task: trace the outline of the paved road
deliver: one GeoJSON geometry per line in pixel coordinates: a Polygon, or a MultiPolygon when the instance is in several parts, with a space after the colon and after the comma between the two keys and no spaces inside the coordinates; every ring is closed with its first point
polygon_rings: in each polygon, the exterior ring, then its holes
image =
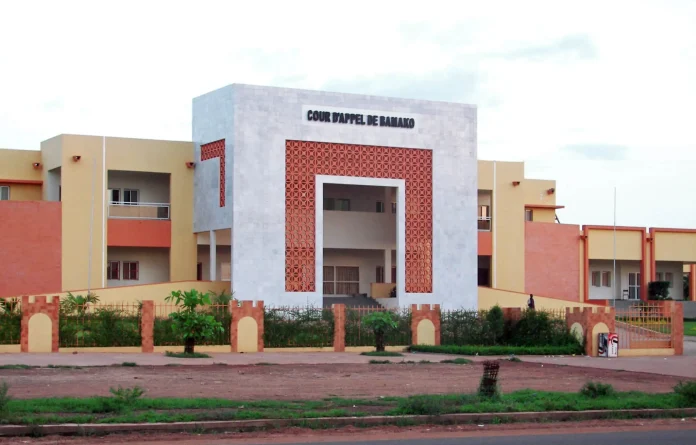
{"type": "MultiPolygon", "coordinates": [[[[675,430],[644,432],[595,433],[566,435],[561,434],[547,435],[524,435],[489,437],[432,438],[409,440],[381,440],[332,442],[336,445],[354,444],[363,445],[507,445],[612,445],[623,443],[634,445],[690,445],[696,443],[696,429],[690,430],[675,430]]],[[[310,445],[319,443],[330,445],[329,442],[318,441],[298,443],[297,445],[310,445]]]]}

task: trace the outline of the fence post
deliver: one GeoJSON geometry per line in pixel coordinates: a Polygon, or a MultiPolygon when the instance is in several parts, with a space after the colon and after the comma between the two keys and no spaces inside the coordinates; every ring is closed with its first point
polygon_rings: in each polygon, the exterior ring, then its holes
{"type": "Polygon", "coordinates": [[[21,323],[20,346],[21,352],[59,352],[59,311],[60,305],[58,296],[23,296],[21,303],[22,318],[21,323]]]}
{"type": "Polygon", "coordinates": [[[263,301],[257,301],[255,305],[253,301],[241,301],[239,306],[233,303],[232,305],[231,340],[231,352],[264,352],[264,305],[263,301]]]}
{"type": "Polygon", "coordinates": [[[346,312],[344,304],[334,304],[332,306],[334,318],[334,329],[333,348],[334,352],[345,352],[345,323],[346,321],[345,316],[346,312]]]}
{"type": "Polygon", "coordinates": [[[412,339],[411,343],[414,345],[440,345],[441,340],[440,337],[440,305],[436,304],[432,306],[428,304],[421,305],[413,304],[411,307],[411,325],[412,339]]]}
{"type": "Polygon", "coordinates": [[[154,300],[146,300],[142,302],[141,325],[141,351],[144,353],[150,353],[154,352],[154,337],[153,333],[154,329],[154,300]]]}
{"type": "Polygon", "coordinates": [[[678,302],[672,301],[670,305],[671,327],[671,342],[675,355],[683,355],[684,337],[684,323],[683,304],[678,302]]]}

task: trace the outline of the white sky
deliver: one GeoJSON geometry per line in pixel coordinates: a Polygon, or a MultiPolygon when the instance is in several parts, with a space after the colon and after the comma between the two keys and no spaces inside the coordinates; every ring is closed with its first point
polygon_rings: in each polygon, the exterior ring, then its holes
{"type": "Polygon", "coordinates": [[[61,133],[71,133],[185,140],[191,139],[191,98],[234,82],[473,103],[479,107],[479,159],[527,160],[527,177],[556,179],[562,223],[611,224],[613,219],[613,186],[618,188],[617,224],[696,228],[693,178],[696,171],[696,1],[474,1],[251,1],[43,1],[0,1],[0,147],[38,149],[41,141],[61,133]]]}

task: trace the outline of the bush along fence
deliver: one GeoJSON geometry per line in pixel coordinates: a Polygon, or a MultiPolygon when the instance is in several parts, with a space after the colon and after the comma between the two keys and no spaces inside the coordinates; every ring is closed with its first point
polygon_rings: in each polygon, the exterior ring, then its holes
{"type": "Polygon", "coordinates": [[[194,291],[179,293],[179,299],[170,298],[165,304],[156,304],[152,301],[118,304],[100,304],[97,297],[69,296],[61,301],[55,296],[22,297],[21,302],[4,302],[0,309],[0,352],[55,352],[86,348],[118,348],[124,352],[152,352],[185,346],[191,352],[194,345],[222,352],[254,352],[284,350],[358,351],[378,345],[400,349],[410,347],[414,351],[470,355],[542,354],[547,355],[576,354],[599,355],[598,334],[611,332],[626,337],[620,349],[628,355],[645,355],[659,350],[666,354],[682,354],[683,322],[680,317],[681,305],[670,301],[658,302],[653,306],[620,313],[609,307],[568,309],[551,311],[496,307],[481,311],[461,310],[441,311],[439,305],[415,305],[402,309],[358,308],[334,305],[330,308],[298,307],[265,307],[262,301],[238,301],[231,298],[212,298],[194,291]],[[388,317],[375,317],[375,313],[389,313],[388,317]]]}

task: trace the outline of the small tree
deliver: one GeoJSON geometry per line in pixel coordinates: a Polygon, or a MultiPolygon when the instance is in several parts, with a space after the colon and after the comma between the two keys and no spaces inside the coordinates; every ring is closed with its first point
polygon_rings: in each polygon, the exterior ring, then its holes
{"type": "Polygon", "coordinates": [[[173,291],[170,296],[166,297],[165,301],[172,302],[179,307],[178,311],[170,314],[169,317],[173,320],[172,328],[175,334],[183,337],[185,348],[184,352],[188,354],[193,354],[196,342],[202,341],[213,336],[217,333],[225,331],[222,324],[211,315],[197,310],[203,306],[212,304],[209,293],[203,294],[193,288],[191,291],[173,291]]]}
{"type": "Polygon", "coordinates": [[[376,351],[381,352],[385,351],[385,336],[388,332],[397,328],[398,327],[398,323],[391,312],[387,311],[377,311],[369,314],[363,318],[362,322],[366,328],[372,330],[375,336],[375,343],[376,351]]]}
{"type": "Polygon", "coordinates": [[[502,309],[497,304],[486,313],[486,320],[490,331],[491,339],[494,345],[500,344],[503,340],[505,323],[504,316],[502,309]]]}

